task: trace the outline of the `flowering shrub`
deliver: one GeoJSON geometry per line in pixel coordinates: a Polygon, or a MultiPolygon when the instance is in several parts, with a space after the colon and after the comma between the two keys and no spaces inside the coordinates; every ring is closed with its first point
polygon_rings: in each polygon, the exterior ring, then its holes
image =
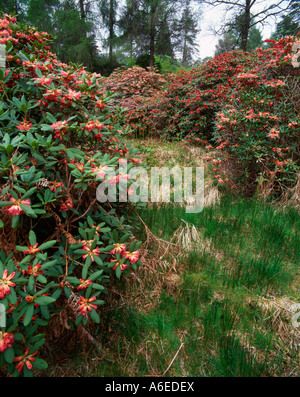
{"type": "MultiPolygon", "coordinates": [[[[217,114],[214,138],[217,143],[216,149],[220,151],[220,158],[230,163],[232,172],[231,178],[233,184],[238,184],[244,189],[254,191],[259,181],[269,182],[269,191],[278,194],[295,184],[296,175],[299,170],[299,141],[300,133],[299,103],[300,96],[299,69],[293,67],[291,61],[293,55],[292,48],[295,38],[291,36],[273,43],[273,48],[266,50],[256,50],[257,66],[252,69],[250,74],[245,72],[237,74],[235,87],[229,100],[223,104],[223,109],[217,114]]],[[[218,165],[214,170],[219,183],[224,183],[224,178],[220,174],[218,165]]]]}
{"type": "Polygon", "coordinates": [[[98,307],[105,302],[100,296],[105,290],[105,284],[114,276],[119,277],[130,269],[138,269],[140,242],[133,240],[131,229],[125,222],[126,204],[99,204],[96,198],[96,188],[101,181],[108,180],[112,185],[122,178],[130,180],[131,176],[118,174],[118,165],[126,158],[129,164],[137,162],[136,151],[122,142],[122,131],[120,121],[115,113],[111,118],[111,97],[103,93],[100,75],[87,73],[85,69],[60,63],[54,54],[50,52],[49,36],[25,25],[19,24],[15,18],[6,15],[0,21],[0,43],[6,45],[6,70],[0,70],[0,215],[0,303],[6,307],[6,328],[0,331],[0,370],[2,374],[31,376],[32,366],[41,369],[48,367],[46,361],[39,357],[39,350],[45,341],[45,335],[40,332],[63,311],[68,314],[68,321],[77,326],[88,326],[91,322],[100,323],[98,307]],[[117,174],[114,179],[109,176],[108,168],[116,170],[117,174]]]}
{"type": "Polygon", "coordinates": [[[136,95],[150,96],[154,94],[164,86],[166,82],[166,77],[158,73],[154,70],[150,68],[145,69],[141,67],[137,66],[132,67],[127,69],[121,68],[116,69],[105,81],[105,89],[114,93],[117,93],[123,97],[130,97],[136,95]]]}
{"type": "Polygon", "coordinates": [[[272,192],[279,194],[294,184],[299,167],[299,68],[294,68],[292,64],[293,53],[292,48],[295,38],[291,36],[276,42],[271,40],[274,48],[258,49],[250,54],[239,51],[227,52],[188,72],[182,71],[168,76],[168,80],[164,86],[153,91],[142,89],[131,82],[126,73],[114,89],[127,97],[121,104],[126,106],[125,121],[128,127],[138,135],[150,135],[165,139],[185,139],[189,142],[197,142],[204,145],[208,150],[217,149],[218,157],[207,157],[213,166],[217,183],[222,184],[230,181],[232,186],[240,185],[245,191],[252,192],[256,189],[258,181],[272,182],[272,192]],[[224,162],[227,162],[226,173],[224,176],[224,162]]]}
{"type": "Polygon", "coordinates": [[[116,69],[103,83],[104,89],[115,94],[114,102],[127,110],[123,113],[124,117],[123,121],[126,126],[127,130],[133,132],[137,135],[144,134],[146,127],[142,121],[145,115],[149,113],[148,108],[152,106],[155,101],[157,96],[161,95],[161,91],[166,84],[168,79],[151,68],[143,68],[138,66],[134,66],[128,69],[120,68],[116,69]]]}
{"type": "Polygon", "coordinates": [[[126,115],[126,120],[129,126],[137,133],[145,135],[150,135],[165,139],[184,138],[191,140],[195,137],[200,137],[205,140],[210,137],[216,112],[221,109],[221,101],[228,97],[233,83],[235,73],[242,70],[250,65],[253,60],[250,55],[246,55],[240,51],[235,51],[215,58],[204,65],[193,69],[190,71],[181,71],[175,74],[170,74],[166,85],[161,90],[157,90],[152,96],[144,95],[136,101],[129,102],[130,104],[129,111],[126,115]]]}

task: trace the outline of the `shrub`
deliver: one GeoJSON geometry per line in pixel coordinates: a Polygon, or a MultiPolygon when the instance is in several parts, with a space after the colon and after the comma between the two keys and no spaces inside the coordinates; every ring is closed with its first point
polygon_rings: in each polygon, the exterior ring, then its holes
{"type": "MultiPolygon", "coordinates": [[[[225,159],[230,165],[232,183],[238,185],[248,192],[253,192],[257,187],[258,182],[266,184],[270,193],[280,194],[295,184],[297,173],[299,169],[299,134],[300,130],[299,105],[300,96],[299,69],[292,66],[291,59],[293,55],[292,48],[295,38],[291,36],[275,42],[273,48],[256,51],[257,66],[247,73],[239,73],[236,77],[236,83],[229,101],[223,103],[223,109],[217,115],[214,136],[221,158],[225,159]]],[[[215,175],[222,184],[222,175],[215,175]]],[[[220,173],[217,166],[215,172],[220,173]]]]}
{"type": "Polygon", "coordinates": [[[200,67],[194,68],[190,71],[180,71],[174,74],[169,74],[167,80],[168,84],[158,91],[154,92],[152,98],[148,96],[146,101],[139,101],[136,105],[130,108],[130,113],[126,118],[129,125],[136,131],[145,135],[149,134],[164,139],[180,139],[185,138],[190,140],[196,137],[200,137],[205,140],[211,137],[214,119],[216,112],[220,110],[222,99],[227,98],[234,80],[235,73],[242,70],[253,61],[250,54],[246,55],[240,51],[236,51],[231,53],[227,53],[213,59],[200,67]],[[144,109],[140,113],[140,104],[144,109]]]}
{"type": "Polygon", "coordinates": [[[165,77],[158,73],[154,70],[150,68],[145,69],[136,65],[131,68],[118,68],[105,80],[104,85],[105,89],[114,92],[112,93],[117,93],[119,97],[124,98],[140,95],[148,97],[154,94],[163,87],[166,81],[165,77]]]}
{"type": "MultiPolygon", "coordinates": [[[[148,54],[142,54],[138,56],[135,63],[136,65],[141,67],[145,69],[149,68],[150,62],[150,55],[148,54]]],[[[155,58],[154,66],[155,70],[159,72],[160,73],[162,68],[161,63],[156,59],[155,58]]]]}
{"type": "Polygon", "coordinates": [[[104,81],[103,85],[105,90],[108,90],[115,94],[114,103],[122,107],[123,109],[124,123],[128,131],[132,132],[136,135],[142,135],[147,127],[140,121],[148,111],[148,107],[152,105],[153,101],[156,96],[161,94],[161,90],[164,86],[166,84],[167,78],[150,68],[144,69],[134,65],[132,68],[125,69],[121,68],[114,71],[111,76],[104,81]]]}
{"type": "Polygon", "coordinates": [[[103,93],[100,75],[87,73],[84,68],[59,62],[48,46],[50,38],[46,33],[40,33],[27,25],[19,24],[15,18],[6,15],[0,21],[0,43],[6,45],[6,71],[0,70],[1,101],[0,106],[0,214],[0,303],[5,305],[7,313],[7,326],[0,333],[0,370],[2,374],[31,376],[32,365],[42,370],[47,367],[46,361],[39,357],[39,349],[46,340],[42,330],[62,312],[73,326],[89,327],[90,323],[100,323],[98,307],[104,303],[103,294],[110,279],[139,266],[139,242],[135,241],[125,218],[127,210],[126,204],[99,204],[96,198],[96,189],[99,182],[109,180],[112,185],[122,178],[129,179],[130,175],[118,174],[118,165],[124,157],[132,164],[137,161],[136,151],[122,143],[122,130],[117,116],[111,117],[111,98],[103,93]],[[116,178],[109,178],[108,167],[116,170],[116,178]]]}

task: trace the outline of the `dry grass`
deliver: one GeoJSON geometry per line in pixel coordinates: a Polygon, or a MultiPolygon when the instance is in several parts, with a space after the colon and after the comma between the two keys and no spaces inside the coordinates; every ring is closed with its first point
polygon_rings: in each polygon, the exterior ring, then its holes
{"type": "MultiPolygon", "coordinates": [[[[282,352],[285,361],[280,369],[282,376],[299,376],[299,369],[291,358],[291,350],[300,348],[300,328],[293,327],[291,321],[296,312],[293,305],[297,302],[285,295],[261,297],[257,291],[222,284],[223,277],[235,269],[240,246],[234,242],[229,250],[213,238],[205,237],[205,229],[185,220],[176,224],[170,238],[166,238],[163,230],[156,235],[140,216],[140,222],[144,230],[145,240],[140,250],[142,266],[138,272],[131,272],[119,281],[111,282],[107,287],[109,293],[101,310],[102,321],[99,333],[104,353],[97,353],[94,346],[88,342],[85,350],[80,356],[78,365],[74,367],[74,360],[60,361],[55,371],[50,372],[50,376],[100,376],[108,365],[114,376],[193,376],[198,373],[202,376],[210,376],[211,359],[218,359],[219,352],[218,348],[225,336],[230,336],[238,338],[240,346],[256,358],[259,364],[263,364],[266,356],[264,349],[251,338],[252,331],[257,330],[263,335],[269,336],[274,342],[274,348],[267,353],[269,361],[273,363],[265,370],[278,376],[278,363],[282,352]],[[208,313],[213,315],[215,302],[220,304],[221,316],[227,313],[221,308],[229,301],[229,312],[236,317],[234,328],[228,330],[217,339],[204,338],[204,325],[203,318],[208,313]],[[166,323],[177,316],[178,309],[182,320],[175,328],[162,332],[152,324],[160,314],[166,317],[166,323]],[[202,262],[188,262],[191,253],[203,258],[202,262]],[[203,298],[200,292],[211,288],[211,297],[203,298]],[[196,371],[191,370],[195,361],[200,361],[196,371]],[[210,264],[215,265],[217,274],[213,274],[210,264]],[[194,306],[201,311],[201,315],[195,315],[194,306]],[[256,317],[250,320],[252,311],[256,312],[256,317]],[[235,312],[236,305],[240,307],[241,312],[235,312]]],[[[149,166],[207,166],[203,161],[203,152],[201,148],[188,146],[183,142],[167,144],[154,140],[130,142],[137,146],[150,148],[150,152],[142,155],[149,166]]],[[[212,177],[206,172],[205,199],[205,207],[217,206],[222,197],[218,188],[214,186],[212,177]]],[[[249,224],[245,223],[240,227],[249,243],[248,253],[258,257],[257,247],[249,224]]],[[[216,228],[222,223],[234,221],[227,213],[220,213],[216,228]]],[[[297,203],[300,183],[298,179],[298,186],[291,195],[297,203]]],[[[158,230],[163,229],[158,217],[155,221],[158,230]]],[[[211,327],[219,327],[218,318],[211,317],[216,321],[211,327]]],[[[263,186],[261,192],[268,191],[263,186]]]]}

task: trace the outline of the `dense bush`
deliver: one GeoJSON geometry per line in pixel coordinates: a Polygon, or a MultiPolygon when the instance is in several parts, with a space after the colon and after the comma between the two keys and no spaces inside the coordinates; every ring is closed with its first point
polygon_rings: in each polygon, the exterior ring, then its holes
{"type": "Polygon", "coordinates": [[[229,93],[234,81],[234,77],[236,72],[244,70],[245,67],[250,64],[251,59],[251,55],[246,55],[239,51],[236,51],[231,53],[227,53],[208,62],[204,65],[193,69],[190,71],[181,71],[174,74],[170,74],[167,79],[168,85],[164,85],[162,90],[158,88],[150,97],[151,92],[148,92],[146,99],[140,98],[136,105],[132,104],[126,118],[128,125],[136,131],[145,135],[150,135],[165,139],[184,138],[191,139],[195,136],[203,138],[208,138],[211,134],[214,118],[216,113],[221,107],[221,101],[228,97],[229,93]]]}
{"type": "MultiPolygon", "coordinates": [[[[244,72],[237,74],[235,87],[229,100],[223,103],[223,109],[217,114],[214,138],[217,144],[217,148],[220,152],[220,159],[226,160],[230,165],[232,183],[240,186],[243,190],[252,191],[256,189],[258,182],[268,185],[269,192],[279,194],[294,185],[299,167],[300,120],[299,116],[300,106],[300,94],[299,69],[292,66],[291,59],[293,55],[292,48],[295,38],[291,36],[274,43],[274,47],[265,51],[260,50],[256,51],[257,65],[249,73],[244,72]]],[[[216,175],[217,179],[222,183],[224,176],[216,175]]],[[[215,172],[219,174],[219,169],[215,166],[215,172]]]]}
{"type": "Polygon", "coordinates": [[[126,98],[138,95],[142,95],[148,97],[154,94],[163,87],[166,81],[165,77],[150,68],[145,69],[136,65],[131,68],[118,68],[106,79],[104,83],[105,89],[113,92],[118,94],[122,98],[126,98]]]}
{"type": "Polygon", "coordinates": [[[142,135],[147,127],[141,121],[144,117],[149,112],[148,108],[152,106],[153,102],[157,96],[161,95],[161,91],[167,82],[167,78],[151,68],[143,68],[138,66],[134,66],[131,68],[121,68],[117,69],[102,83],[105,90],[110,91],[115,94],[114,103],[126,110],[124,113],[125,124],[128,130],[130,130],[137,135],[142,135]]]}
{"type": "MultiPolygon", "coordinates": [[[[140,54],[136,59],[136,63],[135,61],[136,66],[137,66],[141,67],[145,69],[149,68],[150,62],[150,55],[148,54],[140,54]]],[[[162,69],[160,62],[155,59],[154,65],[154,69],[160,73],[161,73],[162,69]]]]}
{"type": "Polygon", "coordinates": [[[126,107],[125,120],[129,128],[139,135],[149,135],[164,139],[185,139],[189,142],[198,142],[210,150],[216,148],[219,152],[219,158],[207,158],[212,162],[216,180],[220,185],[230,180],[233,187],[238,185],[248,192],[252,192],[256,189],[258,181],[267,182],[270,191],[278,194],[294,185],[299,167],[299,68],[294,68],[291,62],[293,55],[292,46],[296,39],[291,36],[277,42],[271,41],[268,50],[259,48],[250,54],[239,51],[228,52],[214,58],[194,69],[170,74],[162,86],[153,85],[153,91],[143,79],[145,73],[137,69],[133,72],[123,72],[122,77],[113,79],[114,90],[122,95],[123,99],[121,105],[126,107]]]}
{"type": "Polygon", "coordinates": [[[108,180],[111,185],[122,179],[130,180],[130,175],[119,173],[118,165],[125,157],[130,164],[140,161],[135,157],[136,151],[122,143],[122,130],[116,114],[111,118],[110,97],[102,92],[100,75],[87,73],[84,68],[61,63],[50,51],[48,35],[24,25],[18,24],[15,18],[5,16],[0,21],[0,43],[6,45],[6,70],[0,70],[0,215],[0,303],[5,305],[7,313],[7,326],[0,331],[0,373],[5,374],[30,376],[32,365],[43,370],[48,364],[39,356],[39,350],[45,341],[42,327],[47,327],[49,333],[52,322],[63,312],[69,327],[84,327],[100,322],[98,307],[104,303],[105,284],[114,276],[119,277],[130,268],[136,269],[139,264],[139,243],[133,239],[130,227],[125,224],[126,204],[99,203],[96,198],[96,188],[101,181],[108,180]],[[110,177],[108,171],[109,167],[117,172],[115,177],[110,177]]]}

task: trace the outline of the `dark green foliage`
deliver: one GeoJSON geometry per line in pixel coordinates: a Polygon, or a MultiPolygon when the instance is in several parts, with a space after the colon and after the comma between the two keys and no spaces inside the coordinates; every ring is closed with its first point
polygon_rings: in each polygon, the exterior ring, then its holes
{"type": "MultiPolygon", "coordinates": [[[[137,57],[135,64],[138,66],[145,68],[149,67],[150,61],[150,55],[148,54],[141,54],[141,55],[137,57]]],[[[154,66],[154,68],[160,72],[161,72],[161,66],[160,62],[155,61],[154,66]]]]}
{"type": "Polygon", "coordinates": [[[276,29],[272,36],[273,39],[278,40],[283,37],[292,35],[296,35],[300,30],[300,25],[299,20],[297,21],[292,13],[288,15],[285,15],[280,22],[276,25],[276,29]]]}

